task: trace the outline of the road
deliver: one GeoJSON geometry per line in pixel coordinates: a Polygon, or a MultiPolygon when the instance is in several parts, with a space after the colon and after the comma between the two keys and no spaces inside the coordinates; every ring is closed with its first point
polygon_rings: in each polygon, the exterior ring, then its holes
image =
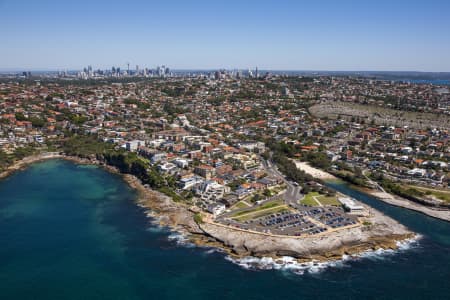
{"type": "MultiPolygon", "coordinates": [[[[274,164],[261,158],[262,163],[265,170],[268,175],[281,179],[285,183],[287,187],[285,192],[281,195],[276,195],[269,198],[265,200],[254,206],[256,208],[265,204],[271,201],[275,200],[281,196],[286,204],[292,207],[296,208],[300,205],[298,201],[304,196],[301,193],[302,188],[301,187],[286,179],[278,170],[274,164]]],[[[224,213],[217,218],[217,220],[221,221],[234,215],[240,212],[248,210],[250,208],[241,208],[233,211],[224,213]]]]}
{"type": "Polygon", "coordinates": [[[294,206],[298,205],[298,201],[302,196],[301,192],[302,188],[294,183],[286,179],[285,177],[277,168],[271,161],[267,161],[263,159],[262,160],[262,164],[268,174],[274,177],[280,178],[286,185],[287,186],[286,190],[283,195],[283,198],[286,204],[296,207],[294,206]]]}

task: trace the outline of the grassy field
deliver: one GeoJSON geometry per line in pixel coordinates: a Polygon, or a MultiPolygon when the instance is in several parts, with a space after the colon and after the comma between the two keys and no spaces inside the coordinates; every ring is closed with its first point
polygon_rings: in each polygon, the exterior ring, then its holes
{"type": "MultiPolygon", "coordinates": [[[[251,213],[257,212],[263,210],[270,209],[268,208],[273,208],[281,206],[285,206],[282,200],[275,200],[268,202],[260,206],[251,207],[251,208],[247,206],[243,206],[246,204],[242,203],[242,208],[249,208],[246,210],[235,213],[232,217],[234,218],[237,217],[251,213]]],[[[235,207],[237,205],[236,203],[235,207]]]]}
{"type": "Polygon", "coordinates": [[[269,208],[282,205],[285,203],[281,200],[274,200],[269,202],[268,202],[256,208],[258,209],[256,210],[260,210],[269,208]]]}
{"type": "Polygon", "coordinates": [[[237,203],[232,207],[232,210],[239,209],[249,208],[249,206],[242,201],[241,201],[237,203]]]}
{"type": "Polygon", "coordinates": [[[302,199],[300,203],[309,206],[317,206],[319,205],[315,199],[313,198],[320,195],[318,192],[310,192],[302,199]]]}
{"type": "Polygon", "coordinates": [[[323,205],[341,206],[341,204],[337,199],[337,197],[331,196],[333,197],[321,196],[316,199],[323,205]]]}
{"type": "Polygon", "coordinates": [[[276,213],[284,212],[289,210],[286,206],[282,205],[284,206],[278,206],[264,210],[258,210],[249,212],[233,219],[237,220],[235,221],[244,222],[250,220],[255,219],[266,216],[276,213]]]}
{"type": "Polygon", "coordinates": [[[301,204],[303,204],[309,206],[318,206],[322,205],[325,206],[330,205],[335,206],[339,206],[341,205],[339,201],[338,201],[336,197],[330,197],[323,195],[321,195],[317,192],[310,192],[305,196],[303,200],[301,200],[301,204]]]}
{"type": "Polygon", "coordinates": [[[448,203],[450,203],[450,191],[435,189],[431,188],[427,188],[418,186],[410,186],[408,187],[416,189],[424,193],[429,196],[433,196],[438,199],[444,201],[448,203]]]}

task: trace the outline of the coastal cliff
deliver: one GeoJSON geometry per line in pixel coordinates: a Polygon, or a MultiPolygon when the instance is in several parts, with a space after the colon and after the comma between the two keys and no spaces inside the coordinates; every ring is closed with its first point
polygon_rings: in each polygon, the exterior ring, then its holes
{"type": "Polygon", "coordinates": [[[309,237],[299,238],[267,236],[225,228],[211,223],[205,223],[200,225],[201,229],[210,236],[221,242],[232,250],[232,253],[238,256],[255,256],[259,257],[266,256],[274,257],[285,256],[291,256],[301,260],[309,260],[313,259],[324,260],[334,258],[340,258],[345,254],[354,254],[369,250],[373,250],[381,248],[386,249],[393,249],[397,248],[396,242],[402,240],[413,237],[412,233],[398,223],[391,229],[377,224],[375,228],[366,229],[359,227],[332,233],[318,237],[309,237]]]}
{"type": "Polygon", "coordinates": [[[47,153],[26,158],[16,163],[0,175],[3,178],[14,172],[23,168],[32,163],[48,159],[65,159],[81,164],[93,164],[100,165],[107,170],[113,173],[120,174],[129,185],[138,192],[137,204],[145,209],[147,213],[158,221],[159,225],[168,227],[187,236],[193,243],[203,246],[210,246],[220,248],[233,256],[240,257],[250,256],[263,257],[267,256],[272,257],[291,256],[301,261],[305,261],[314,259],[321,260],[327,260],[341,257],[345,254],[356,254],[367,250],[386,249],[396,249],[398,241],[414,237],[414,234],[405,227],[394,220],[371,208],[367,207],[371,212],[370,225],[357,227],[324,234],[319,236],[301,237],[289,237],[269,236],[226,227],[210,222],[197,223],[194,219],[195,213],[186,205],[175,201],[169,196],[143,185],[141,181],[136,176],[129,174],[123,174],[116,168],[105,164],[95,159],[88,159],[56,153],[47,153]]]}
{"type": "Polygon", "coordinates": [[[304,261],[315,259],[320,260],[327,260],[341,257],[345,254],[356,254],[367,250],[386,249],[397,249],[397,242],[414,237],[414,233],[410,231],[403,225],[375,210],[371,209],[371,221],[373,225],[356,227],[325,234],[320,236],[302,237],[277,237],[248,232],[205,222],[197,224],[194,220],[194,213],[189,208],[174,202],[171,198],[163,194],[145,188],[138,179],[130,175],[124,175],[125,180],[140,192],[140,196],[138,201],[139,205],[149,210],[152,216],[157,218],[161,225],[170,227],[187,235],[191,241],[198,245],[211,246],[221,248],[233,256],[241,257],[250,256],[263,257],[268,256],[272,257],[291,256],[304,261]]]}

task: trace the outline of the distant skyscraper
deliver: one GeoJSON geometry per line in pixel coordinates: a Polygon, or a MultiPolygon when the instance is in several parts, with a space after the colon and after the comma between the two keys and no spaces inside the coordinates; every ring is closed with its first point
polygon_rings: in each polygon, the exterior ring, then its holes
{"type": "Polygon", "coordinates": [[[255,72],[255,78],[258,78],[259,76],[258,71],[258,67],[256,67],[255,72]]]}

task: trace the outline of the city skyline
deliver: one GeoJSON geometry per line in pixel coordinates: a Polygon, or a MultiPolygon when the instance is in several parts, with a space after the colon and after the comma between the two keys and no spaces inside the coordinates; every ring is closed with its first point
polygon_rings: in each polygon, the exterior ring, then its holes
{"type": "Polygon", "coordinates": [[[262,70],[361,71],[407,71],[450,72],[450,39],[445,29],[450,27],[450,21],[444,13],[450,8],[450,3],[438,0],[429,2],[419,1],[378,1],[374,3],[361,3],[357,1],[323,1],[313,3],[282,1],[274,1],[211,3],[206,1],[151,3],[140,1],[108,1],[61,3],[54,1],[43,1],[35,2],[2,0],[0,4],[0,31],[5,46],[0,48],[0,70],[77,70],[86,65],[92,65],[96,68],[107,69],[114,65],[126,66],[127,61],[133,66],[153,67],[164,63],[180,70],[199,69],[248,69],[257,66],[262,70]]]}

